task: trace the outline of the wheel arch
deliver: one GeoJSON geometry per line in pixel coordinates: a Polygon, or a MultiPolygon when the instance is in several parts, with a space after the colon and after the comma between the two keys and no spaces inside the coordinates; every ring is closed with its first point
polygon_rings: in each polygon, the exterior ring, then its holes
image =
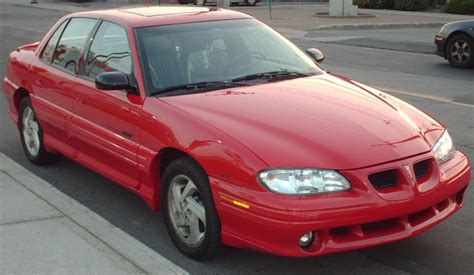
{"type": "MultiPolygon", "coordinates": [[[[21,101],[26,97],[29,97],[30,95],[29,91],[26,89],[22,87],[19,87],[14,93],[13,97],[13,101],[15,108],[16,111],[20,116],[19,112],[20,106],[21,101]]],[[[16,125],[19,126],[20,120],[19,118],[16,125]]]]}
{"type": "Polygon", "coordinates": [[[188,157],[192,159],[205,171],[202,165],[197,159],[197,158],[183,150],[173,147],[163,147],[154,158],[151,163],[151,175],[153,182],[154,194],[154,199],[152,203],[148,202],[149,206],[154,210],[159,211],[161,203],[161,191],[162,177],[167,167],[174,161],[181,158],[188,157]]]}

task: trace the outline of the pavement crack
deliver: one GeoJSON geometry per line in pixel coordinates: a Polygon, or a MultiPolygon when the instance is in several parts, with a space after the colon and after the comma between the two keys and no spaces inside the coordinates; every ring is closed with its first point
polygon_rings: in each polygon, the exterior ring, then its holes
{"type": "Polygon", "coordinates": [[[34,222],[49,220],[52,220],[62,218],[67,216],[63,215],[58,215],[46,217],[40,218],[31,219],[14,221],[2,223],[0,223],[0,226],[14,225],[27,223],[34,222]]]}

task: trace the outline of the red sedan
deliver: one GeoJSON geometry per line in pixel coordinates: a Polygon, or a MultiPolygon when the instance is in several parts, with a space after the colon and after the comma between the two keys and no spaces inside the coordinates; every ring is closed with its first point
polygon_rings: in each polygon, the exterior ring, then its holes
{"type": "Polygon", "coordinates": [[[152,209],[161,209],[172,240],[185,255],[202,260],[214,256],[223,244],[289,256],[312,256],[378,245],[414,236],[438,224],[463,206],[463,195],[470,181],[470,165],[465,155],[457,151],[445,127],[425,113],[394,97],[358,82],[325,72],[318,64],[323,58],[322,53],[313,48],[304,53],[282,36],[254,18],[241,13],[213,8],[175,7],[148,7],[76,13],[62,18],[47,34],[42,41],[20,47],[10,55],[4,89],[9,105],[9,114],[18,127],[26,156],[36,165],[53,163],[62,154],[108,177],[144,198],[152,209]]]}

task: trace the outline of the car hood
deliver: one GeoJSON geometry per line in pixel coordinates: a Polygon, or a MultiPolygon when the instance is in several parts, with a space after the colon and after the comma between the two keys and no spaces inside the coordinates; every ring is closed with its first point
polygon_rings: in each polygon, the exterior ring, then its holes
{"type": "Polygon", "coordinates": [[[364,167],[399,159],[426,152],[432,148],[433,138],[427,138],[427,134],[434,130],[442,130],[442,126],[432,119],[410,106],[414,116],[409,115],[400,108],[400,104],[409,105],[398,100],[394,101],[375,89],[371,90],[334,76],[326,74],[318,76],[264,84],[254,86],[233,88],[205,93],[159,98],[162,100],[198,118],[230,136],[252,151],[270,167],[312,167],[334,169],[351,169],[364,167]]]}

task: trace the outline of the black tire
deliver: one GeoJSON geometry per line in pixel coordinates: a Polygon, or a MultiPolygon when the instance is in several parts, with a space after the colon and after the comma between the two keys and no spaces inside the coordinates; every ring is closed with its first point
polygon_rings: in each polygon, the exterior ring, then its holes
{"type": "Polygon", "coordinates": [[[247,6],[256,6],[257,2],[257,0],[245,0],[246,7],[247,6]]]}
{"type": "Polygon", "coordinates": [[[20,101],[19,114],[19,127],[20,137],[25,154],[29,161],[36,165],[46,165],[54,162],[58,160],[60,156],[59,154],[46,151],[44,146],[43,139],[43,130],[39,122],[37,121],[35,112],[33,106],[29,97],[27,96],[20,101]],[[39,148],[37,154],[32,154],[29,150],[25,140],[23,120],[27,109],[31,110],[34,117],[34,119],[38,126],[38,130],[39,148]]]}
{"type": "Polygon", "coordinates": [[[450,64],[455,67],[460,68],[469,68],[474,67],[474,39],[466,34],[459,34],[450,39],[446,47],[446,56],[450,64]]]}
{"type": "Polygon", "coordinates": [[[184,5],[191,3],[193,2],[190,0],[178,0],[178,3],[184,5]]]}
{"type": "Polygon", "coordinates": [[[189,157],[183,157],[172,162],[165,170],[162,180],[161,201],[162,199],[162,210],[166,227],[171,238],[176,247],[185,255],[199,261],[210,259],[214,257],[222,248],[221,233],[221,224],[214,202],[210,187],[208,175],[196,161],[189,157]],[[170,199],[171,194],[173,194],[170,190],[173,181],[177,178],[183,175],[190,179],[197,189],[200,202],[205,210],[205,230],[202,241],[197,246],[191,246],[183,240],[182,236],[175,227],[170,209],[171,209],[170,203],[174,203],[170,199]]]}

